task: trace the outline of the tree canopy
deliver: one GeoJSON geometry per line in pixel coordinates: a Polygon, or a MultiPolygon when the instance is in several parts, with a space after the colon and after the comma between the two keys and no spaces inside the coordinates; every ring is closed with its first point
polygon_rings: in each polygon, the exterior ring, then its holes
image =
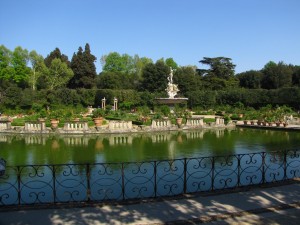
{"type": "Polygon", "coordinates": [[[92,104],[97,105],[95,101],[99,100],[97,93],[106,94],[112,98],[119,93],[122,99],[129,101],[126,94],[131,93],[130,102],[135,98],[135,104],[144,104],[151,105],[155,96],[166,97],[167,78],[170,73],[170,67],[174,70],[174,83],[178,84],[179,90],[178,96],[189,97],[189,107],[200,106],[205,108],[217,105],[231,105],[242,104],[246,106],[259,107],[267,104],[280,105],[286,104],[299,108],[300,84],[300,66],[285,63],[281,61],[277,62],[267,62],[262,69],[250,70],[235,74],[235,66],[230,57],[205,57],[199,61],[201,64],[200,68],[193,66],[181,66],[171,57],[166,59],[161,58],[154,63],[152,59],[137,55],[121,54],[117,52],[112,52],[101,57],[102,71],[97,75],[95,63],[97,59],[91,52],[88,42],[83,49],[81,45],[69,61],[67,56],[61,53],[60,49],[56,48],[51,52],[45,58],[34,50],[30,51],[19,46],[12,50],[0,45],[0,111],[3,107],[29,109],[37,104],[48,105],[59,103],[78,105],[92,104]]]}

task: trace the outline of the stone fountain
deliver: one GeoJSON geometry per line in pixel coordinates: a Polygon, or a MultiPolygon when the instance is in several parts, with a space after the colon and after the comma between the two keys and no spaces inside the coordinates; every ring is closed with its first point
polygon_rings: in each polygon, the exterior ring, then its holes
{"type": "Polygon", "coordinates": [[[173,81],[173,70],[174,69],[170,68],[170,73],[167,79],[168,79],[168,85],[166,89],[165,89],[169,97],[167,98],[155,98],[156,103],[163,105],[168,105],[171,109],[172,112],[173,110],[173,109],[176,104],[185,103],[187,102],[188,98],[177,98],[175,97],[179,91],[177,84],[174,84],[173,81]]]}

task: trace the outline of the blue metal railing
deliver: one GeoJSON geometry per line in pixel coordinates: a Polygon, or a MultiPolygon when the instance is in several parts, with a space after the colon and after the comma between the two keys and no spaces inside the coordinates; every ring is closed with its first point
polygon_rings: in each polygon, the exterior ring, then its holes
{"type": "Polygon", "coordinates": [[[77,164],[42,165],[10,166],[6,166],[5,174],[0,177],[0,206],[15,205],[47,204],[52,203],[117,201],[179,195],[181,194],[212,191],[281,181],[295,178],[300,176],[300,150],[288,150],[290,151],[267,152],[196,158],[188,158],[158,161],[140,162],[112,163],[77,164]]]}

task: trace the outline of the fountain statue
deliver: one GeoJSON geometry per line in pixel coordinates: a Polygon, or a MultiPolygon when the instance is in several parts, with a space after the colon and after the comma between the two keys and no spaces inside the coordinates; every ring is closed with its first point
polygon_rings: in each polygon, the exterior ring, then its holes
{"type": "Polygon", "coordinates": [[[168,79],[168,84],[166,89],[165,89],[168,95],[168,98],[155,98],[155,100],[158,104],[167,105],[171,108],[173,108],[175,104],[184,103],[186,103],[188,99],[189,98],[177,98],[175,97],[179,91],[177,84],[174,84],[173,81],[173,71],[174,71],[171,67],[170,69],[170,73],[167,79],[168,79]]]}
{"type": "Polygon", "coordinates": [[[177,94],[179,91],[179,90],[176,84],[173,84],[173,70],[174,69],[170,68],[170,74],[167,79],[168,79],[168,85],[166,89],[165,90],[167,91],[169,98],[175,99],[174,98],[177,94]]]}

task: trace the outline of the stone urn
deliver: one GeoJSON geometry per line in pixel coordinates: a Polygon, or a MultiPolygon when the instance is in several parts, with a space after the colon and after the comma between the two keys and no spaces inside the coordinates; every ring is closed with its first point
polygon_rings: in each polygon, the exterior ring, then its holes
{"type": "Polygon", "coordinates": [[[59,120],[57,119],[51,119],[50,122],[52,130],[53,130],[57,129],[59,122],[59,120]]]}
{"type": "Polygon", "coordinates": [[[176,123],[179,128],[181,127],[183,118],[179,117],[180,118],[176,118],[176,123]]]}
{"type": "Polygon", "coordinates": [[[93,118],[94,123],[96,127],[100,127],[102,125],[103,121],[103,117],[95,117],[97,118],[93,118]]]}

